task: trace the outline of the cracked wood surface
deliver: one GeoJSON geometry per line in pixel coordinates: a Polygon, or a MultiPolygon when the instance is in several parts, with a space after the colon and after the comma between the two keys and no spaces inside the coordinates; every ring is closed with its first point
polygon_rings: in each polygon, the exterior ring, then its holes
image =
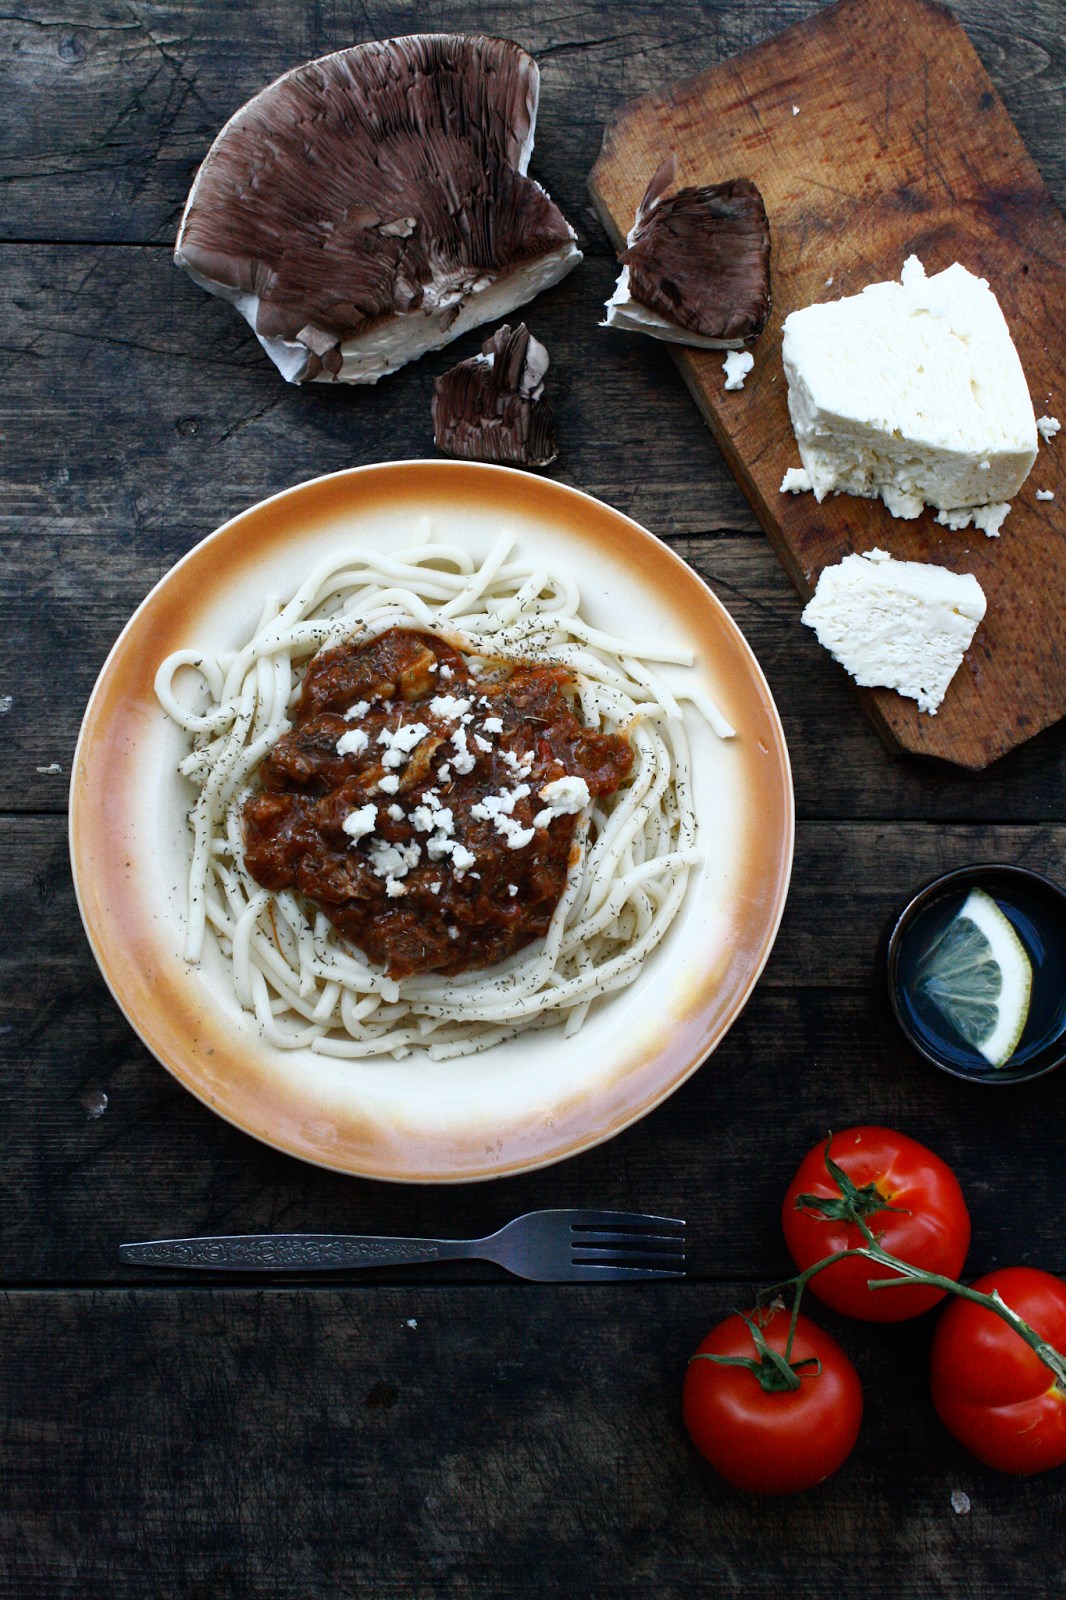
{"type": "MultiPolygon", "coordinates": [[[[923,1137],[957,1167],[974,1215],[971,1272],[1019,1260],[1066,1272],[1058,1196],[1064,1075],[1004,1094],[975,1092],[920,1065],[888,1021],[874,973],[881,926],[922,878],[978,857],[1018,861],[1066,880],[1066,730],[1052,728],[978,777],[886,754],[856,709],[846,678],[799,623],[797,600],[661,347],[594,329],[614,277],[613,255],[584,190],[607,120],[628,100],[725,59],[817,10],[814,0],[610,0],[237,3],[65,2],[11,6],[0,19],[0,484],[2,488],[0,866],[6,981],[0,1009],[0,1284],[0,1600],[63,1596],[412,1600],[738,1596],[763,1588],[855,1600],[1061,1595],[1066,1587],[1063,1475],[1003,1480],[968,1458],[934,1422],[924,1383],[928,1326],[879,1331],[833,1322],[867,1385],[867,1420],[853,1461],[820,1491],[768,1508],[729,1491],[693,1456],[677,1419],[683,1363],[709,1325],[787,1269],[776,1208],[798,1158],[829,1127],[876,1119],[923,1137]],[[548,349],[563,451],[551,474],[607,499],[665,538],[710,581],[755,648],[781,709],[795,770],[799,824],[793,889],[776,949],[750,1005],[711,1061],[655,1113],[607,1145],[541,1174],[438,1192],[345,1179],[277,1155],[214,1117],[170,1080],[129,1031],[96,970],[77,919],[65,838],[66,789],[79,718],[98,668],[133,607],[179,557],[223,519],[286,484],[344,466],[429,452],[432,376],[479,347],[477,333],[369,391],[286,388],[236,315],[175,272],[168,253],[189,182],[215,131],[252,92],[308,55],[414,28],[500,31],[532,48],[544,73],[534,169],[578,228],[587,262],[527,313],[548,349]],[[655,1210],[689,1218],[694,1283],[620,1292],[522,1285],[472,1263],[258,1288],[118,1271],[118,1240],[178,1233],[317,1229],[473,1235],[533,1207],[574,1204],[655,1210]]],[[[1059,205],[1066,201],[1066,14],[1061,0],[1039,0],[1009,16],[996,0],[963,0],[957,12],[1059,205]]]]}
{"type": "MultiPolygon", "coordinates": [[[[557,1291],[528,1285],[518,1293],[482,1288],[391,1288],[356,1297],[347,1289],[98,1292],[10,1296],[6,1319],[17,1357],[4,1365],[14,1437],[48,1442],[56,1469],[37,1484],[18,1454],[7,1465],[12,1514],[6,1552],[11,1571],[52,1574],[49,1589],[0,1583],[2,1600],[90,1594],[93,1572],[108,1573],[107,1598],[271,1596],[275,1600],[366,1596],[368,1600],[527,1600],[665,1600],[767,1594],[985,1600],[1059,1594],[1066,1575],[1056,1525],[1061,1506],[1053,1477],[1011,1480],[976,1471],[935,1421],[924,1387],[925,1337],[922,1329],[833,1327],[853,1352],[867,1395],[864,1431],[846,1471],[830,1487],[767,1505],[733,1493],[692,1455],[676,1404],[685,1363],[708,1319],[700,1287],[638,1288],[619,1317],[614,1296],[583,1287],[557,1291]],[[37,1396],[31,1381],[37,1362],[56,1363],[56,1383],[37,1396]],[[889,1434],[910,1470],[893,1472],[878,1441],[889,1434]],[[906,1571],[891,1568],[886,1551],[906,1552],[906,1571]],[[959,1516],[950,1497],[962,1490],[970,1511],[959,1516]]],[[[722,1300],[743,1304],[749,1284],[723,1281],[722,1300]]]]}

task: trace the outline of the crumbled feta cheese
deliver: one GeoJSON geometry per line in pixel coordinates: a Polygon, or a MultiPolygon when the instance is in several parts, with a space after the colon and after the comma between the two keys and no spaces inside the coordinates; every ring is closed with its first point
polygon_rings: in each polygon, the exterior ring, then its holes
{"type": "Polygon", "coordinates": [[[439,667],[439,675],[442,679],[449,680],[454,676],[453,668],[446,663],[441,663],[439,667]]]}
{"type": "Polygon", "coordinates": [[[421,848],[416,841],[399,845],[378,839],[370,848],[369,855],[371,867],[376,876],[383,878],[402,878],[414,867],[418,864],[421,858],[421,848]]]}
{"type": "Polygon", "coordinates": [[[726,356],[723,363],[723,369],[726,379],[724,387],[728,392],[743,389],[745,376],[751,371],[754,365],[754,357],[749,351],[730,351],[726,356]]]}
{"type": "Polygon", "coordinates": [[[1046,443],[1058,434],[1061,428],[1061,424],[1059,420],[1048,415],[1043,415],[1036,421],[1036,427],[1040,436],[1046,443]]]}
{"type": "Polygon", "coordinates": [[[1011,508],[1008,501],[950,511],[939,511],[933,520],[956,531],[971,525],[984,532],[990,537],[998,537],[1003,523],[1011,508]]]}
{"type": "Polygon", "coordinates": [[[394,731],[387,728],[381,730],[378,736],[378,743],[386,747],[383,763],[386,767],[397,768],[403,766],[414,749],[431,731],[427,724],[417,721],[409,724],[402,724],[394,731]]]}
{"type": "Polygon", "coordinates": [[[785,321],[782,354],[789,387],[788,404],[803,464],[818,502],[831,492],[881,497],[894,516],[917,517],[925,504],[945,513],[1009,501],[1031,469],[1036,453],[1036,425],[1024,375],[1003,314],[988,284],[957,263],[929,278],[916,256],[905,262],[900,282],[877,283],[852,296],[795,310],[785,321]]]}
{"type": "Polygon", "coordinates": [[[471,851],[461,844],[456,844],[452,847],[451,854],[452,864],[457,877],[461,877],[476,862],[476,856],[471,851]]]}
{"type": "Polygon", "coordinates": [[[349,836],[353,844],[373,831],[376,825],[377,817],[377,807],[371,802],[350,812],[344,820],[342,824],[343,831],[349,836]]]}
{"type": "Polygon", "coordinates": [[[438,896],[442,888],[442,883],[439,881],[429,885],[428,887],[431,893],[438,896]]]}
{"type": "Polygon", "coordinates": [[[508,884],[508,893],[511,898],[515,897],[518,892],[518,886],[514,884],[508,884]]]}
{"type": "Polygon", "coordinates": [[[851,555],[822,571],[815,595],[804,610],[801,620],[814,629],[820,642],[846,668],[860,686],[886,686],[916,700],[920,710],[935,714],[986,610],[986,599],[975,577],[930,564],[893,560],[885,551],[877,550],[851,555]]]}
{"type": "Polygon", "coordinates": [[[438,776],[441,782],[446,783],[450,783],[452,775],[451,770],[451,766],[447,763],[443,763],[438,770],[438,776]]]}
{"type": "Polygon", "coordinates": [[[528,796],[531,792],[529,785],[522,783],[509,790],[505,789],[494,795],[488,795],[481,801],[471,806],[471,814],[475,819],[485,821],[498,821],[501,815],[512,815],[517,801],[528,796]]]}
{"type": "Polygon", "coordinates": [[[503,731],[503,722],[500,717],[496,715],[484,718],[483,725],[484,730],[489,733],[501,734],[503,731]]]}
{"type": "Polygon", "coordinates": [[[1048,490],[1036,490],[1036,499],[1039,501],[1050,501],[1055,498],[1054,491],[1048,490]]]}
{"type": "Polygon", "coordinates": [[[467,774],[472,771],[476,763],[476,757],[468,750],[466,729],[460,725],[451,735],[451,741],[456,750],[456,754],[451,759],[451,764],[459,775],[467,774]]]}
{"type": "Polygon", "coordinates": [[[475,745],[484,753],[491,753],[493,747],[492,742],[475,733],[474,738],[475,745]]]}
{"type": "Polygon", "coordinates": [[[370,708],[370,702],[361,700],[350,706],[344,714],[344,720],[355,720],[366,715],[370,708]]]}
{"type": "Polygon", "coordinates": [[[354,729],[341,736],[336,745],[337,754],[341,756],[352,755],[359,756],[367,749],[369,742],[368,735],[361,729],[354,729]]]}
{"type": "Polygon", "coordinates": [[[394,794],[398,791],[400,781],[398,776],[394,774],[387,774],[380,779],[377,788],[381,791],[390,794],[394,794]]]}
{"type": "Polygon", "coordinates": [[[503,761],[517,776],[524,777],[528,776],[533,766],[534,758],[532,752],[527,752],[520,758],[510,751],[502,751],[501,756],[503,761]]]}
{"type": "Polygon", "coordinates": [[[470,712],[472,701],[468,698],[449,695],[438,695],[429,702],[429,710],[436,716],[443,719],[457,719],[470,712]]]}
{"type": "Polygon", "coordinates": [[[406,888],[402,882],[398,881],[395,877],[389,876],[386,880],[386,895],[390,898],[396,898],[406,894],[406,888]]]}
{"type": "Polygon", "coordinates": [[[586,780],[577,776],[568,775],[545,784],[539,791],[539,797],[546,802],[546,807],[534,816],[534,826],[538,829],[547,828],[556,816],[579,813],[589,803],[590,793],[586,780]]]}
{"type": "Polygon", "coordinates": [[[394,821],[399,822],[403,820],[405,815],[402,807],[397,804],[391,804],[387,809],[388,816],[394,821]]]}
{"type": "Polygon", "coordinates": [[[452,809],[437,805],[436,810],[426,805],[419,805],[411,815],[412,824],[418,832],[437,832],[446,837],[452,837],[454,833],[454,821],[452,809]]]}
{"type": "Polygon", "coordinates": [[[809,491],[813,488],[810,476],[805,468],[797,468],[793,467],[786,470],[780,486],[779,492],[796,494],[809,491]]]}

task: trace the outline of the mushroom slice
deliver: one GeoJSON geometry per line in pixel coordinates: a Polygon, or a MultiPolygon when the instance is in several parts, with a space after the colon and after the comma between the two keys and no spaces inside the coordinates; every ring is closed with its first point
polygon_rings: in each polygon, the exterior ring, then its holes
{"type": "Polygon", "coordinates": [[[655,173],[642,200],[624,252],[618,257],[624,265],[601,325],[646,333],[663,340],[700,348],[737,350],[755,341],[770,313],[770,231],[763,200],[756,186],[746,178],[667,193],[676,178],[676,158],[672,155],[655,173]]]}
{"type": "Polygon", "coordinates": [[[511,41],[474,35],[425,34],[355,46],[301,66],[277,80],[236,113],[217,136],[193,184],[179,231],[175,259],[200,286],[233,302],[285,377],[295,383],[316,379],[369,383],[484,322],[498,319],[565,275],[581,260],[575,233],[543,189],[526,175],[535,126],[540,74],[532,57],[511,41]]]}
{"type": "Polygon", "coordinates": [[[458,364],[436,380],[432,408],[435,443],[443,453],[463,459],[521,465],[544,465],[555,459],[558,449],[551,401],[543,397],[544,380],[549,364],[548,352],[523,323],[513,329],[505,324],[482,346],[482,354],[458,364]]]}

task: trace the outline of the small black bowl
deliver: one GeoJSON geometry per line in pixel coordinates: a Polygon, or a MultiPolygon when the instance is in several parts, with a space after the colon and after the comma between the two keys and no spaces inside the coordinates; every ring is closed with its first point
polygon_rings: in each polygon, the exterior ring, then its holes
{"type": "MultiPolygon", "coordinates": [[[[944,1046],[919,1027],[904,1002],[900,971],[900,957],[917,919],[933,911],[939,902],[964,898],[968,891],[979,886],[992,896],[1017,926],[1032,957],[1035,948],[1044,948],[1049,969],[1043,981],[1060,986],[1056,968],[1066,961],[1066,889],[1027,868],[995,864],[977,864],[946,873],[925,884],[901,910],[887,932],[885,975],[888,997],[897,1022],[913,1048],[935,1067],[965,1081],[993,1084],[1019,1083],[1043,1076],[1066,1062],[1066,998],[1051,996],[1048,1002],[1050,1020],[1044,1041],[1037,1039],[1035,1050],[1023,1034],[1017,1054],[1023,1058],[995,1068],[960,1044],[957,1049],[944,1046]]],[[[1034,962],[1034,993],[1040,980],[1040,968],[1034,962]]],[[[1027,1034],[1034,1018],[1031,1010],[1027,1034]]]]}

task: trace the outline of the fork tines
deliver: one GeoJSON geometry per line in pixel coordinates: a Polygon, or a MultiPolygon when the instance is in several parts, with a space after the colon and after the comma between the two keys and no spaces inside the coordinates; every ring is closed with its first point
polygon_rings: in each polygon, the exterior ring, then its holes
{"type": "Polygon", "coordinates": [[[575,1214],[571,1224],[571,1261],[575,1265],[610,1279],[680,1277],[685,1276],[685,1222],[680,1219],[632,1213],[590,1211],[575,1214]]]}

